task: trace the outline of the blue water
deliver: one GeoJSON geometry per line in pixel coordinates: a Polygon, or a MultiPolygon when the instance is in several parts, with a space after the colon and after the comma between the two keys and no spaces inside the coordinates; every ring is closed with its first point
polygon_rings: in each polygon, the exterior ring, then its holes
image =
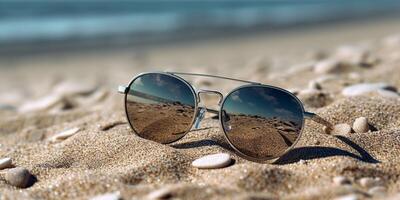
{"type": "Polygon", "coordinates": [[[52,2],[48,1],[10,2],[0,2],[0,44],[20,43],[36,41],[50,41],[83,40],[99,38],[117,38],[122,36],[131,39],[143,40],[159,37],[167,38],[171,36],[190,34],[212,34],[217,32],[248,31],[257,28],[273,30],[297,25],[317,23],[383,15],[391,13],[400,13],[400,1],[354,0],[348,0],[331,1],[327,0],[311,1],[298,0],[296,1],[227,1],[207,2],[187,1],[139,2],[135,1],[129,2],[95,2],[64,1],[52,2]]]}

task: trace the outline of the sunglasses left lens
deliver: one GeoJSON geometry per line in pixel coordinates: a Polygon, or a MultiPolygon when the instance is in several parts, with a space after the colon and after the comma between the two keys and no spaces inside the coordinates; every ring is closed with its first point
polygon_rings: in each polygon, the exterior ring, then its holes
{"type": "Polygon", "coordinates": [[[126,99],[126,108],[128,119],[136,134],[143,138],[162,143],[171,143],[183,137],[190,129],[195,116],[195,107],[196,103],[194,91],[190,86],[183,81],[170,75],[157,73],[151,73],[139,76],[131,83],[126,99]]]}

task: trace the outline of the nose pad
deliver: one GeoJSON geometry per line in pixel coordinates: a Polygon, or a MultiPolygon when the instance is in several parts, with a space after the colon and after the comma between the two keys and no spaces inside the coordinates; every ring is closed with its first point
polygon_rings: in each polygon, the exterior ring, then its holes
{"type": "Polygon", "coordinates": [[[200,123],[204,117],[207,110],[206,108],[200,108],[199,113],[196,118],[195,123],[195,129],[198,129],[200,127],[200,123]]]}

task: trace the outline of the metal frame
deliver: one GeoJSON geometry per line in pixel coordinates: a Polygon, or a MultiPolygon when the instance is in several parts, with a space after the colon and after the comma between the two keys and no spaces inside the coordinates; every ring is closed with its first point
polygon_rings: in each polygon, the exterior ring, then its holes
{"type": "Polygon", "coordinates": [[[200,98],[199,94],[204,93],[213,93],[219,95],[221,98],[219,102],[220,108],[218,111],[216,110],[206,108],[208,113],[209,112],[219,115],[220,127],[223,130],[225,139],[227,140],[230,145],[240,156],[252,161],[266,163],[271,163],[276,161],[280,157],[285,154],[296,146],[302,135],[305,119],[309,119],[313,121],[326,126],[325,133],[330,134],[333,129],[333,125],[315,113],[307,112],[304,109],[303,103],[293,94],[286,90],[275,86],[267,85],[261,83],[250,81],[226,77],[222,76],[203,74],[196,73],[174,72],[149,72],[145,73],[141,73],[133,78],[129,83],[128,86],[118,86],[118,92],[125,95],[124,100],[124,105],[126,117],[129,123],[130,127],[134,130],[135,134],[139,136],[129,120],[127,108],[127,99],[128,91],[130,87],[135,80],[141,76],[148,74],[162,74],[173,77],[181,81],[187,85],[191,89],[195,102],[195,110],[193,118],[190,126],[186,132],[179,138],[169,143],[172,143],[182,138],[189,132],[190,132],[196,120],[196,118],[199,112],[199,108],[198,103],[200,102],[200,98]],[[234,92],[240,89],[247,87],[255,87],[264,87],[276,89],[284,92],[288,94],[296,100],[299,104],[302,110],[303,114],[302,124],[300,132],[298,137],[294,143],[284,152],[280,155],[272,158],[266,159],[252,157],[247,155],[243,153],[234,146],[230,141],[227,136],[226,130],[224,128],[222,120],[222,114],[223,106],[227,98],[234,92]],[[223,79],[245,83],[247,84],[235,88],[231,91],[224,97],[220,92],[212,90],[195,90],[193,86],[184,79],[176,75],[198,76],[223,79]]]}

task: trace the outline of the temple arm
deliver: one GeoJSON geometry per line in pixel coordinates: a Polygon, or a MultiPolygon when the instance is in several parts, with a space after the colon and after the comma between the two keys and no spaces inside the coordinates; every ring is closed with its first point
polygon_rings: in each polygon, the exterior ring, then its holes
{"type": "Polygon", "coordinates": [[[329,122],[316,114],[315,113],[305,112],[304,115],[307,119],[310,119],[317,123],[321,124],[325,126],[325,130],[324,128],[326,134],[330,134],[333,129],[333,125],[329,122]]]}

